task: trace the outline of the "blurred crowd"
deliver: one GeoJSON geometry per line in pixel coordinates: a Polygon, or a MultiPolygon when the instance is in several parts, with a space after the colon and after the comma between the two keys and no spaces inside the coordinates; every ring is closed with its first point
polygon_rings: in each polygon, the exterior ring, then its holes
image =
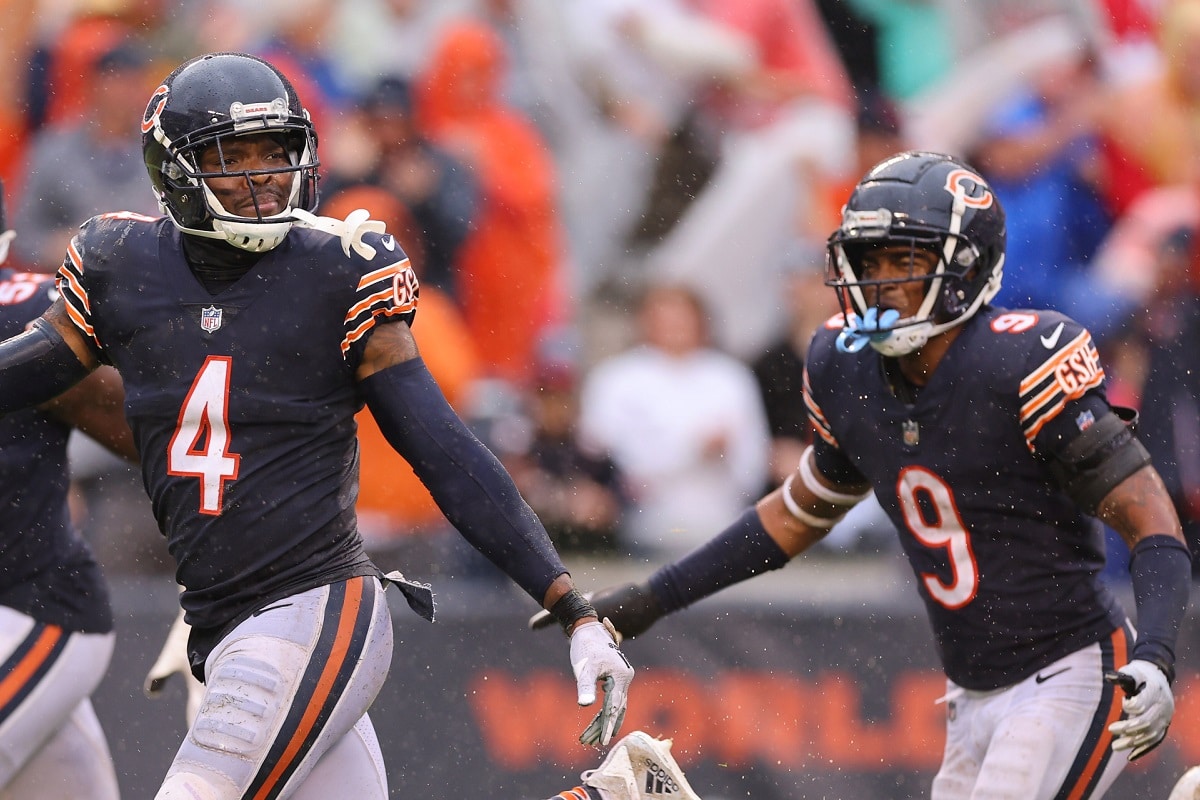
{"type": "MultiPolygon", "coordinates": [[[[366,207],[399,238],[423,281],[414,337],[450,401],[505,463],[566,556],[664,559],[707,539],[794,465],[809,436],[800,395],[805,348],[813,330],[838,309],[823,283],[824,243],[852,186],[871,163],[914,146],[965,156],[992,182],[1008,212],[1008,255],[999,306],[1058,308],[1087,324],[1102,349],[1112,400],[1140,410],[1140,433],[1177,502],[1195,550],[1200,543],[1200,129],[1200,0],[339,0],[27,0],[9,4],[0,38],[8,79],[0,89],[0,163],[17,235],[10,258],[29,271],[54,272],[76,227],[94,213],[119,210],[158,214],[143,166],[137,122],[156,83],[178,62],[202,52],[237,50],[264,56],[292,78],[320,134],[322,213],[338,216],[366,207]]],[[[165,562],[137,475],[80,441],[72,447],[79,520],[112,570],[159,570],[165,562]]],[[[365,414],[361,419],[362,526],[374,548],[450,541],[441,512],[365,414]]],[[[867,502],[833,531],[824,548],[839,553],[895,548],[886,520],[867,502]]]]}

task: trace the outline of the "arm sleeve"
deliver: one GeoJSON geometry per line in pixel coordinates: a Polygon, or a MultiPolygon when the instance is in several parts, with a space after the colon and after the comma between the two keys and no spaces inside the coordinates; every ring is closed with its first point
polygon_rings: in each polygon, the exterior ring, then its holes
{"type": "Polygon", "coordinates": [[[1138,635],[1131,654],[1132,658],[1156,663],[1172,683],[1175,676],[1175,652],[1177,635],[1188,605],[1191,585],[1191,554],[1184,544],[1172,536],[1154,535],[1140,540],[1130,552],[1130,571],[1138,615],[1137,625],[1138,635]]]}
{"type": "Polygon", "coordinates": [[[29,330],[0,343],[0,415],[36,406],[57,396],[83,379],[91,371],[83,365],[59,332],[46,320],[37,320],[29,330]]]}
{"type": "Polygon", "coordinates": [[[567,571],[541,523],[519,493],[509,474],[490,450],[474,436],[450,406],[422,360],[418,358],[378,371],[359,383],[367,403],[386,439],[410,464],[445,515],[470,544],[486,556],[540,604],[554,579],[567,571]]]}

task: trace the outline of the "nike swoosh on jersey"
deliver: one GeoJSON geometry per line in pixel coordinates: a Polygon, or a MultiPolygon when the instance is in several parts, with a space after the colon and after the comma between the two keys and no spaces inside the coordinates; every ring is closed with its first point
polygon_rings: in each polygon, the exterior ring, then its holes
{"type": "Polygon", "coordinates": [[[1056,346],[1063,331],[1065,323],[1061,321],[1051,335],[1047,336],[1044,335],[1040,337],[1041,343],[1048,349],[1052,349],[1056,346]]]}
{"type": "Polygon", "coordinates": [[[1048,680],[1069,670],[1072,667],[1064,667],[1056,671],[1044,674],[1040,673],[1037,674],[1035,680],[1038,685],[1048,680]]]}
{"type": "Polygon", "coordinates": [[[386,249],[390,251],[394,251],[396,247],[394,239],[390,235],[386,235],[381,238],[381,243],[386,249]]]}

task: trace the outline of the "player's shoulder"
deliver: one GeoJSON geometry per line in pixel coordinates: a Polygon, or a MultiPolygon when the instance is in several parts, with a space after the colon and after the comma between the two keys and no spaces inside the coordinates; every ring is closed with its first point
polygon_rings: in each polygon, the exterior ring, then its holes
{"type": "Polygon", "coordinates": [[[825,320],[816,330],[811,338],[805,361],[806,370],[811,376],[831,370],[844,371],[864,360],[873,360],[879,356],[872,348],[866,348],[854,353],[848,353],[837,349],[837,340],[845,326],[845,315],[839,312],[825,320]]]}
{"type": "Polygon", "coordinates": [[[373,265],[407,259],[407,255],[400,244],[390,232],[369,230],[356,232],[354,241],[366,247],[351,246],[343,241],[344,237],[328,230],[312,227],[297,225],[290,230],[288,239],[296,248],[330,254],[336,253],[338,257],[352,263],[365,263],[373,265]]]}
{"type": "Polygon", "coordinates": [[[1104,376],[1097,347],[1088,329],[1076,320],[1062,313],[1046,309],[1021,309],[987,308],[973,321],[975,333],[970,345],[982,353],[976,364],[989,364],[996,373],[1016,384],[1018,394],[1022,396],[1040,395],[1051,391],[1075,397],[1101,384],[1104,376]]]}
{"type": "Polygon", "coordinates": [[[114,211],[95,215],[84,222],[80,226],[80,234],[96,238],[107,236],[115,236],[128,235],[132,230],[150,231],[160,226],[168,219],[164,216],[154,217],[131,211],[114,211]]]}
{"type": "Polygon", "coordinates": [[[166,221],[167,217],[153,217],[130,211],[118,211],[99,214],[90,218],[81,224],[73,241],[73,247],[77,253],[95,254],[108,252],[111,248],[119,246],[126,247],[134,246],[144,236],[157,237],[159,231],[166,221]]]}
{"type": "Polygon", "coordinates": [[[1001,358],[1032,365],[1063,358],[1068,354],[1081,350],[1096,349],[1091,336],[1084,325],[1063,313],[1048,309],[1012,309],[991,307],[983,310],[974,321],[975,336],[972,345],[985,349],[991,358],[1001,358]]]}

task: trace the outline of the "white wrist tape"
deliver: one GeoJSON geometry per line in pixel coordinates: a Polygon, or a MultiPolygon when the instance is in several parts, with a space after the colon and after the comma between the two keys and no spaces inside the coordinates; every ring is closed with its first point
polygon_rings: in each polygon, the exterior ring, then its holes
{"type": "Polygon", "coordinates": [[[800,474],[805,486],[819,498],[834,505],[843,506],[853,506],[870,496],[870,490],[861,494],[855,495],[835,491],[827,487],[818,480],[810,463],[813,450],[811,444],[803,453],[799,463],[800,474]]]}
{"type": "Polygon", "coordinates": [[[840,515],[835,518],[824,518],[818,517],[804,510],[793,498],[791,492],[791,485],[796,473],[792,473],[785,481],[781,490],[782,498],[785,506],[791,515],[801,522],[813,528],[825,530],[833,527],[844,515],[840,515]]]}

